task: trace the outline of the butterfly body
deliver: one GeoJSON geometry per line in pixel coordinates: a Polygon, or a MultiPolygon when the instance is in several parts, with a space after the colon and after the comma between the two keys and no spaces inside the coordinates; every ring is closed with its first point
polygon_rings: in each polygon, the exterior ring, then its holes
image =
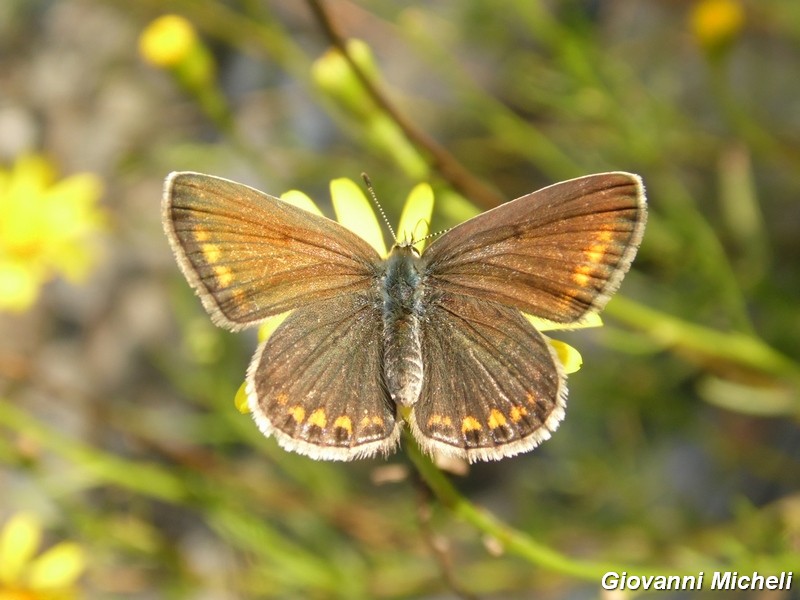
{"type": "Polygon", "coordinates": [[[425,294],[423,275],[418,254],[412,245],[395,245],[385,263],[385,271],[380,283],[383,317],[384,350],[383,363],[387,389],[393,401],[400,405],[408,407],[417,402],[421,389],[424,371],[422,360],[421,322],[424,317],[425,294]]]}
{"type": "Polygon", "coordinates": [[[217,324],[235,330],[257,324],[272,316],[291,311],[275,332],[259,346],[247,372],[246,385],[250,409],[259,428],[287,449],[319,459],[346,460],[388,453],[397,446],[404,422],[424,450],[472,460],[495,460],[530,450],[549,437],[563,418],[567,393],[565,372],[550,342],[522,314],[571,325],[602,309],[630,266],[643,234],[647,214],[642,184],[638,176],[620,172],[586,176],[544,188],[475,217],[438,237],[420,256],[411,244],[397,244],[386,259],[359,237],[338,224],[246,186],[220,178],[189,172],[170,174],[164,187],[163,216],[165,231],[184,274],[217,324]]]}

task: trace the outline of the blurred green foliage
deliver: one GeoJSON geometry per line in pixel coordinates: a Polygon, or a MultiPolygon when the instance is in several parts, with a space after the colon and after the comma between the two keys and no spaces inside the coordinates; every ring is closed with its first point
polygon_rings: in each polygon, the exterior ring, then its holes
{"type": "Polygon", "coordinates": [[[310,3],[269,0],[61,0],[13,0],[0,7],[0,59],[8,73],[0,97],[0,153],[6,165],[25,152],[43,152],[67,173],[89,171],[104,179],[111,234],[93,278],[81,287],[52,282],[29,313],[0,316],[0,521],[26,508],[43,518],[52,539],[79,542],[89,560],[77,595],[89,598],[566,598],[599,596],[603,570],[682,575],[722,568],[773,574],[800,565],[800,316],[799,81],[800,4],[782,0],[682,2],[621,0],[388,2],[383,0],[325,2],[335,33],[359,40],[351,56],[367,78],[354,77],[310,3]],[[393,223],[410,188],[428,179],[437,195],[433,231],[450,226],[503,198],[513,198],[558,180],[609,169],[641,173],[648,190],[650,221],[634,268],[604,314],[606,328],[558,335],[582,351],[585,366],[571,378],[567,419],[549,443],[527,455],[474,467],[451,480],[409,447],[389,459],[347,464],[318,463],[283,451],[234,408],[233,399],[256,341],[252,336],[215,329],[175,267],[159,223],[160,183],[167,171],[187,169],[228,177],[276,194],[295,187],[326,203],[328,180],[368,172],[393,223]],[[136,47],[141,32],[164,13],[180,14],[197,33],[184,38],[192,64],[170,54],[148,64],[136,47]]]}

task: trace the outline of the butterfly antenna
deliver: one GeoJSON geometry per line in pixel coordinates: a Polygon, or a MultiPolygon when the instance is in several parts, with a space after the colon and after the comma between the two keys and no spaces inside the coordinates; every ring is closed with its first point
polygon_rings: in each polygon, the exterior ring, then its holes
{"type": "Polygon", "coordinates": [[[446,233],[447,233],[453,229],[453,227],[451,227],[446,229],[431,233],[430,233],[424,237],[419,240],[417,240],[417,242],[421,242],[426,241],[432,238],[437,237],[446,233]]]}
{"type": "Polygon", "coordinates": [[[361,176],[365,183],[367,189],[384,222],[389,230],[396,243],[397,239],[395,232],[388,219],[383,209],[376,196],[370,179],[366,173],[362,173],[361,176]]]}

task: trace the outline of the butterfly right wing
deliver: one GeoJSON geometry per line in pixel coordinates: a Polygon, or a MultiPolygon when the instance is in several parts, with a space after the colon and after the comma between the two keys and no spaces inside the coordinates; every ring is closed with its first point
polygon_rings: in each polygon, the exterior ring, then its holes
{"type": "Polygon", "coordinates": [[[564,416],[567,389],[565,375],[554,350],[543,335],[537,331],[517,309],[463,295],[442,293],[428,308],[422,327],[422,352],[425,374],[419,399],[414,405],[408,420],[414,437],[426,452],[455,456],[473,462],[480,460],[496,460],[528,451],[550,437],[564,416]]]}
{"type": "Polygon", "coordinates": [[[373,281],[379,256],[366,242],[336,222],[295,207],[247,186],[224,179],[198,173],[175,172],[166,179],[162,207],[164,228],[182,271],[216,324],[235,330],[256,324],[270,316],[328,298],[366,289],[373,281]]]}
{"type": "Polygon", "coordinates": [[[577,178],[552,185],[481,214],[453,228],[434,241],[423,255],[428,285],[438,290],[496,302],[557,323],[575,323],[601,310],[618,287],[631,264],[642,238],[646,220],[646,204],[642,181],[637,175],[621,172],[610,172],[577,178]]]}

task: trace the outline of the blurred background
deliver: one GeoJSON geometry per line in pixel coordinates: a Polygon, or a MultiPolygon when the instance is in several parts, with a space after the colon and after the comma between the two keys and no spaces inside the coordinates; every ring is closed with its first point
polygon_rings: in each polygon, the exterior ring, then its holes
{"type": "MultiPolygon", "coordinates": [[[[800,310],[800,209],[800,4],[781,0],[592,0],[486,2],[461,0],[427,2],[242,0],[7,0],[0,5],[0,598],[437,598],[626,598],[599,585],[605,564],[631,573],[688,574],[719,569],[778,574],[800,565],[800,310]],[[550,441],[531,453],[449,476],[462,497],[562,558],[555,562],[511,551],[490,531],[458,517],[429,492],[405,454],[354,463],[321,463],[284,452],[235,409],[234,398],[257,342],[254,332],[232,334],[214,327],[176,267],[160,222],[162,180],[172,170],[194,170],[238,180],[275,195],[294,188],[310,194],[330,216],[328,181],[368,172],[392,223],[413,185],[429,180],[436,194],[432,230],[443,229],[499,203],[560,180],[610,169],[640,173],[647,187],[651,216],[638,259],[603,316],[605,327],[552,335],[580,349],[584,367],[571,376],[567,418],[550,441]],[[332,46],[350,38],[349,55],[372,84],[368,90],[332,46]]],[[[720,597],[708,591],[672,592],[658,598],[720,597]]],[[[755,591],[725,597],[761,598],[755,591]]]]}

